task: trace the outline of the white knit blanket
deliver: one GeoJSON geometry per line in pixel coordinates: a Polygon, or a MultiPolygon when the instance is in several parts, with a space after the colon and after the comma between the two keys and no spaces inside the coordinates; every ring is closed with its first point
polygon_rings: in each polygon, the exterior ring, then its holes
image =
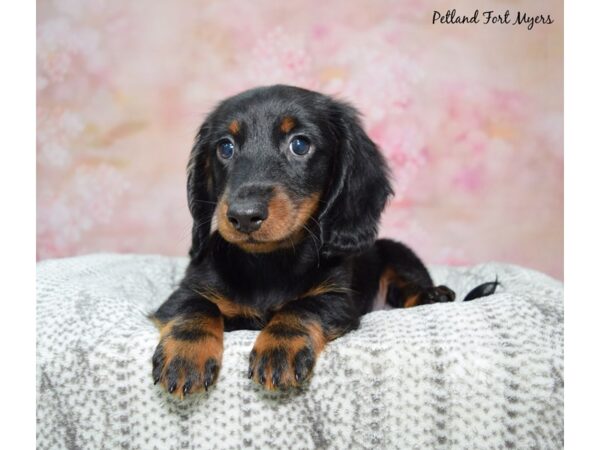
{"type": "Polygon", "coordinates": [[[37,439],[38,449],[195,449],[314,449],[455,448],[459,449],[528,448],[550,449],[563,447],[563,284],[542,274],[511,265],[487,264],[468,268],[432,267],[434,280],[454,288],[461,299],[476,284],[498,278],[503,286],[492,296],[472,301],[375,312],[365,316],[359,329],[330,343],[320,356],[309,385],[293,394],[266,392],[246,378],[248,355],[258,332],[240,331],[225,333],[225,349],[222,369],[215,388],[181,401],[168,395],[152,382],[151,359],[159,334],[146,315],[164,301],[182,276],[187,259],[155,256],[103,254],[40,262],[37,267],[37,439]]]}

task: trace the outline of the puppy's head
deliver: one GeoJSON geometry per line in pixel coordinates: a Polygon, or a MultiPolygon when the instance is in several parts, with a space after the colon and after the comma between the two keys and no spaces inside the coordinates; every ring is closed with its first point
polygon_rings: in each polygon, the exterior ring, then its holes
{"type": "Polygon", "coordinates": [[[261,253],[292,247],[301,240],[318,238],[321,253],[326,256],[352,253],[368,247],[376,237],[379,218],[391,190],[387,176],[387,169],[380,153],[361,127],[356,111],[350,106],[318,93],[294,87],[281,85],[247,91],[223,101],[207,118],[199,130],[188,168],[188,202],[194,221],[191,257],[199,257],[211,228],[221,234],[223,238],[248,252],[261,253]]]}

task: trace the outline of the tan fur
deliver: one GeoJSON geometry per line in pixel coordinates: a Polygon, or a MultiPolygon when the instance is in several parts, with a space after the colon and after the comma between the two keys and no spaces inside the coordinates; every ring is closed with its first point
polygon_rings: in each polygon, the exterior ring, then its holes
{"type": "MultiPolygon", "coordinates": [[[[293,361],[295,356],[298,352],[309,344],[309,337],[305,336],[299,336],[287,338],[276,337],[268,333],[268,328],[266,328],[259,333],[253,348],[257,352],[255,364],[257,368],[263,354],[267,354],[276,349],[282,349],[286,352],[287,358],[287,369],[281,374],[280,383],[285,384],[294,385],[295,381],[293,361]]],[[[275,389],[272,383],[272,369],[270,364],[267,364],[264,371],[265,377],[265,387],[270,390],[275,389]]],[[[258,371],[254,370],[254,380],[258,383],[258,371]]]]}
{"type": "MultiPolygon", "coordinates": [[[[168,368],[170,363],[173,358],[178,357],[184,358],[196,366],[199,373],[203,373],[206,362],[211,358],[216,360],[220,365],[223,353],[223,343],[224,323],[222,317],[213,318],[204,316],[196,316],[196,317],[185,319],[175,319],[165,324],[161,329],[161,341],[165,358],[164,371],[168,368]],[[195,341],[184,341],[173,338],[170,333],[175,324],[192,329],[197,328],[201,328],[207,335],[195,341]]],[[[184,374],[180,373],[177,390],[173,393],[180,398],[184,397],[183,392],[184,374]]],[[[194,385],[190,393],[196,392],[201,386],[201,382],[194,385]]],[[[167,389],[166,382],[166,376],[162,376],[162,385],[167,389]]]]}
{"type": "Polygon", "coordinates": [[[220,311],[224,316],[229,318],[237,316],[261,318],[262,314],[255,308],[237,303],[227,298],[215,290],[206,286],[201,289],[203,290],[196,291],[199,295],[217,305],[220,311]]]}
{"type": "Polygon", "coordinates": [[[390,283],[396,275],[393,270],[387,267],[382,274],[379,281],[379,288],[375,298],[373,306],[373,310],[382,310],[385,306],[388,288],[390,283]]]}
{"type": "Polygon", "coordinates": [[[186,319],[171,321],[177,325],[180,330],[185,331],[201,330],[205,333],[216,338],[219,338],[223,331],[223,319],[220,317],[209,317],[199,314],[200,315],[184,318],[186,319]]]}
{"type": "Polygon", "coordinates": [[[317,296],[328,293],[347,293],[352,292],[352,289],[342,286],[336,285],[327,281],[324,282],[313,287],[304,293],[301,297],[302,298],[308,297],[317,296]]]}
{"type": "Polygon", "coordinates": [[[217,228],[224,239],[251,253],[262,253],[271,252],[278,249],[293,247],[304,236],[306,231],[304,227],[311,216],[316,212],[320,198],[318,193],[312,194],[295,205],[282,188],[276,188],[274,194],[269,203],[269,215],[258,230],[250,234],[250,242],[247,234],[238,232],[227,219],[228,202],[226,192],[220,199],[216,208],[217,228]]]}
{"type": "Polygon", "coordinates": [[[284,338],[273,336],[267,332],[265,333],[261,332],[257,338],[254,348],[258,354],[278,348],[282,348],[291,353],[295,354],[307,344],[307,336],[298,336],[290,338],[284,338]]]}
{"type": "Polygon", "coordinates": [[[166,325],[153,315],[149,317],[149,318],[159,331],[166,325]]]}
{"type": "Polygon", "coordinates": [[[280,126],[280,130],[284,133],[288,133],[294,128],[295,124],[295,123],[294,119],[288,116],[285,116],[282,120],[280,126]]]}
{"type": "Polygon", "coordinates": [[[416,306],[420,303],[418,303],[419,299],[419,297],[418,293],[407,298],[404,303],[403,307],[406,308],[416,306]]]}
{"type": "MultiPolygon", "coordinates": [[[[394,284],[397,287],[401,289],[405,288],[408,284],[404,279],[400,278],[392,268],[386,268],[382,274],[379,281],[379,289],[374,301],[373,310],[379,310],[384,308],[386,300],[387,294],[388,289],[390,284],[394,284]]],[[[404,307],[407,307],[405,302],[404,307]]],[[[413,306],[414,304],[408,305],[413,306]]]]}
{"type": "Polygon", "coordinates": [[[238,135],[241,129],[241,128],[240,124],[238,120],[234,120],[229,124],[228,129],[231,134],[235,136],[238,135]]]}
{"type": "Polygon", "coordinates": [[[255,239],[264,241],[279,240],[287,234],[293,221],[289,220],[296,214],[294,205],[289,197],[280,189],[276,188],[273,196],[269,202],[268,209],[268,217],[257,231],[253,233],[255,239]]]}
{"type": "Polygon", "coordinates": [[[283,312],[279,312],[272,317],[268,325],[283,325],[290,328],[295,329],[301,329],[303,325],[302,320],[295,314],[283,312]]]}
{"type": "MultiPolygon", "coordinates": [[[[287,368],[281,375],[280,384],[285,385],[298,385],[295,379],[293,362],[296,355],[304,348],[310,345],[315,353],[315,359],[323,349],[327,341],[326,337],[320,324],[316,322],[312,322],[304,321],[293,314],[279,313],[274,316],[267,326],[259,334],[255,342],[253,350],[256,351],[256,355],[255,366],[257,367],[262,355],[267,354],[276,349],[282,349],[286,352],[287,358],[287,368]],[[269,333],[269,328],[273,325],[282,325],[292,330],[304,331],[308,335],[302,336],[284,337],[274,336],[269,333]]],[[[272,369],[269,364],[265,368],[265,382],[264,386],[271,391],[276,388],[272,383],[272,369]]],[[[254,372],[254,380],[258,383],[258,374],[256,369],[254,372]]]]}
{"type": "Polygon", "coordinates": [[[316,322],[309,322],[306,326],[307,329],[312,342],[315,353],[317,355],[322,351],[327,341],[322,328],[321,325],[316,322]]]}

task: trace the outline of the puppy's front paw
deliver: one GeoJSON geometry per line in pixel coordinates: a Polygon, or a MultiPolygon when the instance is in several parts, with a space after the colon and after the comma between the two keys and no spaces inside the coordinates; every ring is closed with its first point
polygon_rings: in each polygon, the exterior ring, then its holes
{"type": "Polygon", "coordinates": [[[222,319],[205,319],[198,321],[177,321],[169,322],[163,330],[161,339],[152,358],[154,384],[160,383],[168,392],[181,398],[202,389],[206,390],[216,381],[221,364],[223,349],[223,332],[222,319]]]}
{"type": "Polygon", "coordinates": [[[304,324],[287,320],[275,320],[259,333],[253,349],[250,354],[248,377],[270,390],[300,385],[308,378],[312,371],[318,354],[322,349],[325,343],[325,339],[321,327],[314,323],[304,324]]]}

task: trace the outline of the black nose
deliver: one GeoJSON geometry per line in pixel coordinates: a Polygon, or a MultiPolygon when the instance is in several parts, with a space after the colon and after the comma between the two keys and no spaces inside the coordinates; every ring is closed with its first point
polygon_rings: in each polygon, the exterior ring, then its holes
{"type": "Polygon", "coordinates": [[[234,227],[237,230],[244,233],[250,233],[259,229],[264,220],[268,217],[268,210],[267,206],[258,203],[238,202],[230,205],[228,209],[227,218],[234,227]]]}

